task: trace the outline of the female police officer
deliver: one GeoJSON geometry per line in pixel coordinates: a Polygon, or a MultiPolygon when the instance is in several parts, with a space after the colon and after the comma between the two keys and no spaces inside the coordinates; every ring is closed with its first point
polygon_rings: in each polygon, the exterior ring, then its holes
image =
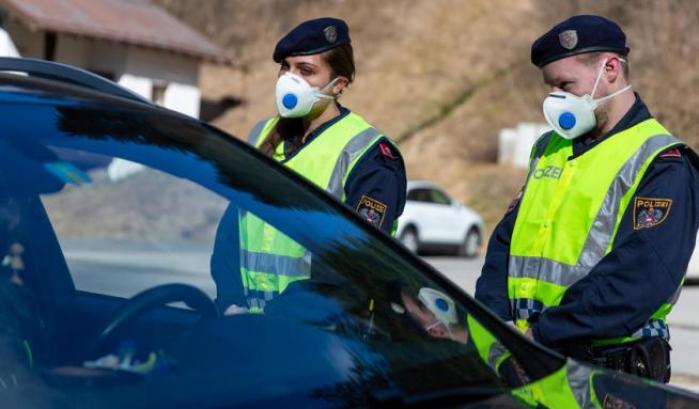
{"type": "MultiPolygon", "coordinates": [[[[397,148],[389,139],[359,116],[339,104],[337,99],[354,79],[355,68],[348,27],[344,21],[332,18],[322,18],[304,22],[283,37],[274,48],[273,60],[281,65],[275,91],[278,115],[257,123],[247,141],[266,154],[302,175],[355,210],[367,222],[389,233],[394,233],[397,219],[405,204],[406,180],[403,160],[397,148]]],[[[212,273],[217,283],[219,305],[229,313],[244,311],[261,312],[268,301],[280,293],[293,281],[311,277],[311,259],[304,248],[250,213],[238,215],[239,235],[228,239],[239,242],[240,256],[228,246],[222,247],[226,234],[220,227],[212,261],[212,273]],[[232,273],[237,265],[241,275],[232,273]]],[[[236,224],[229,215],[221,221],[221,226],[236,224]]]]}

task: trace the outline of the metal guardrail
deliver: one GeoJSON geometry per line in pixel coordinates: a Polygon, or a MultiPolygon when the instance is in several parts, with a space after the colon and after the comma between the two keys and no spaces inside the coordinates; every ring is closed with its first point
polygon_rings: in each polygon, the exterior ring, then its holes
{"type": "Polygon", "coordinates": [[[105,78],[80,68],[61,63],[37,59],[25,58],[0,57],[0,71],[5,71],[24,72],[30,76],[65,82],[103,92],[112,95],[152,105],[151,101],[105,78]]]}

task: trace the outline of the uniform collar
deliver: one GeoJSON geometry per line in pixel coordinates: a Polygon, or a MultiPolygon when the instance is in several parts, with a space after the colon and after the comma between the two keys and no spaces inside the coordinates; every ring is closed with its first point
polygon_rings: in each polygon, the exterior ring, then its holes
{"type": "Polygon", "coordinates": [[[301,149],[312,141],[319,135],[333,125],[338,122],[346,116],[352,111],[342,106],[338,102],[338,106],[340,113],[339,115],[322,124],[309,134],[304,144],[300,146],[293,150],[293,144],[287,143],[285,140],[284,145],[285,160],[289,159],[293,156],[301,149]]]}
{"type": "Polygon", "coordinates": [[[631,107],[618,123],[608,132],[595,140],[591,140],[583,136],[574,140],[573,143],[573,154],[572,158],[578,157],[613,135],[630,128],[645,120],[652,118],[649,110],[638,94],[634,93],[636,99],[634,103],[631,107]]]}

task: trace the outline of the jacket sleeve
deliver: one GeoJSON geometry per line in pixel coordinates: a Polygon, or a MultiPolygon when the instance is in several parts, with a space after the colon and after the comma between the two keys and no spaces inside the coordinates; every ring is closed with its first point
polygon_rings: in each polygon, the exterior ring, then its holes
{"type": "Polygon", "coordinates": [[[672,299],[681,284],[694,248],[698,223],[698,176],[687,155],[692,153],[680,154],[676,148],[677,156],[666,157],[662,154],[651,164],[624,214],[611,252],[600,261],[586,277],[569,287],[559,306],[550,308],[542,312],[533,328],[533,333],[536,340],[550,347],[561,347],[568,341],[629,336],[642,327],[661,305],[672,299]],[[655,217],[645,217],[643,199],[659,200],[670,205],[664,213],[655,212],[655,217]]]}
{"type": "Polygon", "coordinates": [[[512,310],[509,302],[507,284],[509,255],[511,239],[519,206],[519,199],[522,194],[521,190],[503,217],[496,227],[490,239],[483,268],[480,276],[477,281],[476,286],[475,298],[482,303],[503,320],[508,321],[513,321],[512,310]]]}
{"type": "Polygon", "coordinates": [[[346,204],[369,222],[387,233],[391,232],[393,223],[402,214],[406,200],[406,187],[407,183],[404,162],[394,146],[383,139],[373,146],[356,165],[348,177],[345,187],[346,204]],[[369,209],[373,204],[374,210],[385,210],[376,212],[369,209]]]}
{"type": "Polygon", "coordinates": [[[230,204],[224,213],[217,229],[212,256],[210,262],[211,273],[216,286],[217,295],[216,304],[222,312],[232,304],[245,307],[246,303],[240,270],[240,251],[238,207],[230,204]]]}

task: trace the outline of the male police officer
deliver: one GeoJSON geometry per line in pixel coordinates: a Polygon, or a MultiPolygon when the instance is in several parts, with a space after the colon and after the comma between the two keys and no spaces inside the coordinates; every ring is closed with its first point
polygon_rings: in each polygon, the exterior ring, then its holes
{"type": "Polygon", "coordinates": [[[677,299],[694,246],[699,219],[696,155],[654,119],[638,94],[631,91],[628,70],[626,36],[617,24],[600,16],[580,15],[561,22],[533,43],[530,60],[543,71],[544,82],[553,89],[543,103],[544,115],[554,131],[544,134],[533,147],[527,182],[496,229],[489,244],[485,265],[477,284],[476,298],[539,342],[571,356],[667,383],[670,373],[667,316],[677,299]]]}

